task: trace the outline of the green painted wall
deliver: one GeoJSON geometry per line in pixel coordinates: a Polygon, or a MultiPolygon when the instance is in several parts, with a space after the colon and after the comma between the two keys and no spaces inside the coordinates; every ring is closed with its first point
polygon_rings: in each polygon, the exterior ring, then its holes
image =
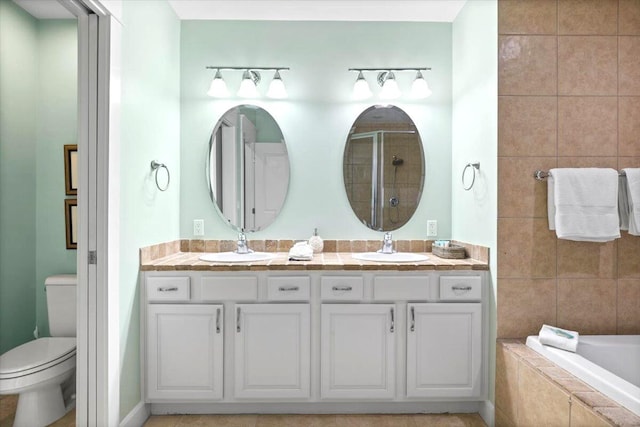
{"type": "Polygon", "coordinates": [[[0,299],[0,354],[31,339],[36,317],[35,288],[36,273],[34,260],[36,239],[35,220],[36,196],[36,134],[38,57],[37,21],[9,0],[0,0],[0,299]]]}
{"type": "Polygon", "coordinates": [[[497,239],[497,147],[497,0],[478,0],[467,2],[453,24],[453,105],[452,196],[452,238],[489,247],[491,275],[489,324],[490,334],[485,341],[490,351],[490,396],[493,401],[494,387],[496,308],[497,239]],[[466,163],[480,161],[480,172],[472,189],[466,192],[459,181],[466,163]]]}
{"type": "MultiPolygon", "coordinates": [[[[255,238],[308,238],[316,226],[324,238],[381,238],[381,233],[370,230],[360,223],[351,210],[343,184],[342,161],[345,141],[350,128],[360,113],[380,100],[354,101],[351,95],[357,74],[346,70],[352,67],[404,67],[429,66],[433,68],[426,76],[435,94],[426,100],[413,100],[405,96],[393,102],[412,117],[422,137],[426,159],[426,179],[422,200],[414,217],[408,224],[394,232],[394,238],[425,238],[427,219],[438,219],[439,237],[451,237],[451,24],[441,23],[220,21],[182,21],[181,48],[181,146],[182,178],[180,210],[180,229],[182,238],[191,238],[193,219],[205,219],[206,238],[234,239],[235,233],[218,215],[208,196],[204,165],[210,135],[219,118],[230,108],[248,101],[237,97],[222,100],[209,98],[206,93],[215,72],[204,68],[208,65],[265,66],[284,66],[292,69],[281,74],[290,96],[288,100],[272,100],[262,97],[253,103],[266,109],[278,122],[286,141],[291,166],[290,187],[281,215],[266,230],[255,233],[255,238]]],[[[242,72],[222,72],[231,92],[237,91],[242,72]]],[[[416,73],[398,73],[397,80],[406,93],[416,73]]],[[[264,94],[273,73],[263,72],[259,91],[264,94]]],[[[379,93],[372,73],[367,76],[374,92],[379,93]]]]}
{"type": "Polygon", "coordinates": [[[36,242],[35,263],[36,277],[35,288],[37,324],[41,335],[45,336],[49,335],[46,299],[44,284],[46,277],[55,274],[75,273],[77,268],[77,250],[67,250],[65,236],[64,198],[75,198],[75,196],[65,196],[64,157],[64,144],[77,144],[77,20],[40,20],[38,24],[39,40],[38,56],[40,64],[38,91],[38,108],[36,160],[36,209],[35,213],[36,227],[36,242]]]}
{"type": "Polygon", "coordinates": [[[64,200],[65,199],[63,145],[76,143],[77,111],[77,32],[75,20],[36,20],[12,2],[2,0],[0,4],[0,44],[2,52],[0,56],[0,148],[0,299],[0,351],[5,351],[33,338],[32,331],[37,324],[41,336],[49,335],[44,279],[49,275],[76,272],[76,250],[66,250],[65,237],[64,200]]]}
{"type": "Polygon", "coordinates": [[[179,239],[180,139],[180,76],[179,72],[180,50],[180,22],[166,1],[127,1],[123,2],[120,165],[120,346],[120,414],[123,419],[140,401],[140,374],[139,247],[179,239]],[[150,162],[155,159],[168,165],[171,175],[171,184],[166,192],[157,191],[150,169],[150,162]]]}

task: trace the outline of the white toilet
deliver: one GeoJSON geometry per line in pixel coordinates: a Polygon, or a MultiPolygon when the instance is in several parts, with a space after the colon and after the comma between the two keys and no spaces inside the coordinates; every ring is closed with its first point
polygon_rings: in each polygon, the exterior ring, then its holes
{"type": "Polygon", "coordinates": [[[75,405],[76,331],[76,275],[55,275],[47,278],[45,282],[50,333],[52,337],[40,338],[21,345],[5,353],[0,356],[0,395],[19,394],[19,398],[13,427],[32,427],[45,426],[60,418],[75,405]]]}

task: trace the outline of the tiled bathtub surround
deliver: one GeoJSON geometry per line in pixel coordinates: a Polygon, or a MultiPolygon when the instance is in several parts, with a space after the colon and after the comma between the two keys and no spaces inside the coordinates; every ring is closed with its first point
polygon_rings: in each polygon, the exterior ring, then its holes
{"type": "Polygon", "coordinates": [[[499,42],[498,195],[498,239],[497,334],[499,338],[518,338],[537,333],[544,322],[586,334],[640,334],[640,239],[623,232],[621,239],[607,243],[574,242],[557,239],[547,224],[546,183],[533,180],[533,170],[560,167],[640,167],[640,0],[499,0],[499,42]]]}
{"type": "Polygon", "coordinates": [[[600,393],[594,390],[574,376],[529,348],[520,340],[499,340],[496,352],[497,373],[496,378],[496,427],[511,426],[583,426],[587,427],[612,426],[640,426],[640,418],[600,393]]]}

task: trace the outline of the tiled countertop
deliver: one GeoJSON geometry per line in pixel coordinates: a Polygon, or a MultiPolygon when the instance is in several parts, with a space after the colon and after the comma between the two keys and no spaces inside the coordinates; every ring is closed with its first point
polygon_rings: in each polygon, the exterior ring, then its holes
{"type": "Polygon", "coordinates": [[[254,271],[277,270],[380,270],[403,271],[426,270],[488,270],[489,266],[487,262],[471,259],[447,259],[441,258],[429,252],[423,253],[429,259],[421,262],[395,263],[362,261],[353,258],[350,252],[327,252],[315,255],[313,261],[288,261],[288,252],[275,252],[276,257],[272,260],[247,263],[219,263],[209,262],[198,260],[204,252],[177,252],[166,256],[150,260],[142,260],[140,267],[141,271],[176,271],[189,270],[212,271],[254,271]]]}

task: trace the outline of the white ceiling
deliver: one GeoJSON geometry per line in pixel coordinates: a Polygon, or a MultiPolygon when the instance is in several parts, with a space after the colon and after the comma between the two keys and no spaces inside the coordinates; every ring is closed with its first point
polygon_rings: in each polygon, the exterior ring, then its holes
{"type": "Polygon", "coordinates": [[[308,21],[405,21],[428,22],[452,22],[464,5],[467,0],[303,0],[168,0],[180,19],[187,20],[285,20],[308,21]]]}
{"type": "MultiPolygon", "coordinates": [[[[452,22],[464,5],[467,0],[291,0],[169,0],[169,3],[180,19],[187,20],[285,20],[308,21],[385,21],[430,22],[452,22]]],[[[75,17],[55,0],[12,0],[38,19],[67,19],[75,17]]]]}

